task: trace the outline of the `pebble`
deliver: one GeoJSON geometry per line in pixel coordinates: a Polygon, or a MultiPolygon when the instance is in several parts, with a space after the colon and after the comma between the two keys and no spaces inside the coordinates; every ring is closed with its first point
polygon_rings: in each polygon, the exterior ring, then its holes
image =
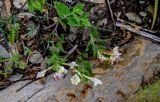
{"type": "Polygon", "coordinates": [[[22,9],[20,8],[24,9],[27,9],[28,8],[26,4],[27,0],[13,0],[13,5],[18,9],[22,9]]]}
{"type": "Polygon", "coordinates": [[[130,21],[133,21],[139,24],[143,23],[142,22],[142,20],[140,16],[135,13],[130,12],[125,14],[130,21]]]}
{"type": "Polygon", "coordinates": [[[33,54],[29,59],[29,61],[36,64],[43,63],[44,61],[43,57],[40,52],[39,52],[35,50],[33,53],[33,54]]]}
{"type": "Polygon", "coordinates": [[[139,3],[140,4],[144,4],[145,2],[146,1],[140,0],[139,3]]]}
{"type": "Polygon", "coordinates": [[[10,53],[1,45],[0,46],[0,57],[7,58],[11,57],[10,56],[10,53]]]}
{"type": "Polygon", "coordinates": [[[3,3],[2,2],[1,0],[0,2],[0,7],[1,7],[3,3]]]}
{"type": "Polygon", "coordinates": [[[139,15],[143,17],[146,17],[147,15],[147,13],[145,12],[139,12],[139,15]]]}

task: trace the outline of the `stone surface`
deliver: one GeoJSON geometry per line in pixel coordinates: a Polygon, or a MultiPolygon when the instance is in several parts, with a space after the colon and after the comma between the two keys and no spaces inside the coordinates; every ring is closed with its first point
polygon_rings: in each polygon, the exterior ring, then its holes
{"type": "Polygon", "coordinates": [[[73,86],[70,82],[71,74],[69,74],[63,79],[59,81],[54,81],[51,75],[47,77],[47,80],[45,84],[41,84],[40,81],[38,81],[34,82],[17,92],[15,91],[27,83],[29,81],[18,82],[4,90],[0,91],[0,96],[1,102],[14,102],[120,102],[120,100],[122,100],[126,97],[136,92],[140,86],[143,80],[146,81],[150,79],[153,75],[159,71],[160,71],[160,45],[156,43],[153,43],[142,38],[138,38],[130,44],[126,45],[127,50],[125,54],[121,57],[124,59],[121,61],[112,68],[107,68],[103,66],[98,66],[98,68],[102,68],[106,72],[99,75],[97,73],[96,77],[101,80],[103,81],[103,85],[97,87],[93,89],[90,85],[86,85],[80,84],[77,86],[73,86]]]}
{"type": "Polygon", "coordinates": [[[26,5],[27,0],[13,0],[13,4],[16,8],[21,9],[27,9],[28,7],[27,3],[26,5]]]}
{"type": "Polygon", "coordinates": [[[40,52],[39,52],[35,50],[32,55],[29,59],[30,62],[38,64],[39,63],[43,63],[44,61],[43,57],[40,52]]]}
{"type": "Polygon", "coordinates": [[[132,12],[127,13],[125,14],[129,20],[137,23],[140,24],[142,23],[142,20],[140,16],[132,12]]]}
{"type": "Polygon", "coordinates": [[[10,56],[10,53],[1,45],[0,46],[0,57],[7,58],[11,57],[10,56]]]}
{"type": "Polygon", "coordinates": [[[83,0],[85,1],[93,3],[105,3],[105,0],[83,0]]]}
{"type": "Polygon", "coordinates": [[[20,74],[16,73],[18,74],[13,75],[10,77],[9,78],[10,81],[16,81],[22,78],[23,76],[24,75],[20,74]]]}

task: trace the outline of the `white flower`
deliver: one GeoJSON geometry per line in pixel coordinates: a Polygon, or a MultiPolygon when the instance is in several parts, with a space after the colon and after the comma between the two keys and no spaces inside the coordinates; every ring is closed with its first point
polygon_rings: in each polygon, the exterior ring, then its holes
{"type": "Polygon", "coordinates": [[[94,85],[93,86],[95,87],[99,85],[102,85],[102,81],[96,78],[91,78],[90,80],[92,81],[94,85]]]}
{"type": "Polygon", "coordinates": [[[49,70],[47,69],[43,71],[37,73],[36,79],[40,78],[45,76],[45,73],[49,70]]]}
{"type": "Polygon", "coordinates": [[[70,78],[72,79],[70,79],[72,84],[74,85],[78,85],[80,82],[81,81],[79,76],[76,74],[75,75],[70,78]]]}
{"type": "Polygon", "coordinates": [[[69,63],[70,69],[72,69],[79,66],[74,60],[72,63],[71,61],[70,65],[69,63]]]}
{"type": "Polygon", "coordinates": [[[53,76],[54,80],[59,80],[63,78],[64,76],[64,74],[60,73],[55,73],[53,76]]]}
{"type": "Polygon", "coordinates": [[[67,74],[67,70],[62,66],[59,66],[59,69],[58,73],[65,74],[67,74]]]}
{"type": "Polygon", "coordinates": [[[118,60],[119,60],[121,55],[122,55],[119,51],[119,47],[115,47],[112,52],[112,54],[110,58],[111,62],[112,65],[115,61],[118,62],[118,60]]]}
{"type": "Polygon", "coordinates": [[[102,62],[103,62],[107,60],[108,59],[104,56],[98,51],[98,53],[97,51],[98,57],[101,63],[102,62]]]}

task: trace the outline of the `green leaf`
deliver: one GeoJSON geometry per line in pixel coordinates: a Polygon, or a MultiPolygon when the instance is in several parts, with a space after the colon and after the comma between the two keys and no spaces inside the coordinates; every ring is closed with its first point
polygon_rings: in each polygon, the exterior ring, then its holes
{"type": "Polygon", "coordinates": [[[26,65],[26,63],[22,61],[18,62],[16,67],[21,69],[25,69],[26,65]]]}
{"type": "Polygon", "coordinates": [[[52,55],[56,53],[57,54],[59,54],[61,52],[66,52],[64,50],[61,42],[57,42],[57,43],[52,45],[49,49],[52,55]]]}
{"type": "Polygon", "coordinates": [[[87,27],[91,26],[91,24],[88,18],[82,18],[81,21],[82,21],[82,25],[87,26],[87,27]]]}
{"type": "Polygon", "coordinates": [[[35,12],[33,11],[38,10],[42,12],[43,10],[43,6],[45,2],[45,0],[27,0],[28,8],[30,12],[35,12]]]}
{"type": "Polygon", "coordinates": [[[80,26],[80,21],[75,17],[77,16],[73,17],[69,17],[67,18],[68,24],[68,25],[73,26],[80,26]]]}
{"type": "Polygon", "coordinates": [[[82,75],[81,77],[80,75],[82,81],[83,80],[85,82],[89,81],[88,80],[87,78],[83,76],[84,75],[89,77],[93,76],[93,75],[90,63],[89,62],[82,59],[81,66],[80,65],[77,69],[82,75]]]}
{"type": "Polygon", "coordinates": [[[0,56],[0,62],[4,62],[9,60],[9,58],[4,58],[0,56]]]}
{"type": "Polygon", "coordinates": [[[74,7],[73,8],[73,12],[77,12],[75,13],[80,14],[85,13],[83,12],[84,4],[80,3],[79,3],[74,7]]]}
{"type": "Polygon", "coordinates": [[[14,54],[10,59],[11,62],[15,62],[16,63],[20,61],[21,57],[21,55],[19,54],[14,54]]]}
{"type": "Polygon", "coordinates": [[[31,0],[27,0],[28,8],[30,12],[33,12],[34,10],[34,6],[32,2],[34,1],[31,0]]]}
{"type": "Polygon", "coordinates": [[[46,63],[50,65],[60,65],[66,61],[67,60],[61,57],[57,54],[56,53],[54,54],[50,57],[46,63]]]}
{"type": "Polygon", "coordinates": [[[87,76],[92,76],[92,71],[90,63],[87,61],[83,60],[83,62],[82,62],[80,67],[78,67],[78,71],[87,76]]]}
{"type": "Polygon", "coordinates": [[[55,8],[57,11],[57,12],[61,19],[62,19],[68,15],[70,14],[70,9],[63,3],[55,1],[55,3],[54,1],[55,8]]]}
{"type": "Polygon", "coordinates": [[[83,64],[85,69],[87,70],[88,74],[87,76],[92,76],[92,71],[90,63],[88,61],[84,61],[83,64]]]}
{"type": "Polygon", "coordinates": [[[9,42],[13,44],[18,38],[19,28],[20,30],[20,25],[17,23],[13,24],[11,24],[11,30],[10,28],[8,36],[9,42]]]}
{"type": "Polygon", "coordinates": [[[92,37],[98,39],[99,38],[97,29],[94,27],[90,27],[91,32],[90,32],[92,37]]]}

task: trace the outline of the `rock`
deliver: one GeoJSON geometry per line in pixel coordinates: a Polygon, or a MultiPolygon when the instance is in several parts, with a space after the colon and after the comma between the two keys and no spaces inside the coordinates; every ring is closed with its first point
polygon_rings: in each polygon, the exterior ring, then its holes
{"type": "Polygon", "coordinates": [[[27,28],[28,32],[27,35],[32,38],[37,35],[39,31],[40,25],[37,25],[37,27],[33,21],[29,21],[27,24],[27,28]]]}
{"type": "Polygon", "coordinates": [[[145,2],[146,1],[140,0],[139,3],[140,4],[144,4],[145,2]]]}
{"type": "Polygon", "coordinates": [[[97,25],[99,26],[103,26],[107,24],[108,22],[107,18],[105,18],[103,19],[98,21],[97,25]]]}
{"type": "Polygon", "coordinates": [[[27,83],[28,83],[28,81],[18,82],[7,88],[1,91],[0,96],[1,102],[10,102],[11,99],[12,101],[13,102],[17,102],[18,100],[30,102],[84,102],[98,102],[96,101],[100,100],[103,102],[119,102],[126,98],[126,97],[131,95],[135,93],[139,88],[140,87],[143,80],[146,81],[148,80],[160,71],[160,48],[159,44],[153,43],[151,41],[145,40],[139,37],[140,38],[135,39],[132,43],[127,45],[126,48],[127,49],[126,53],[122,56],[123,60],[118,63],[119,64],[114,65],[114,68],[106,68],[106,66],[99,65],[97,68],[103,68],[103,75],[96,75],[95,77],[101,80],[102,80],[103,84],[93,89],[90,85],[79,84],[78,86],[73,86],[70,82],[71,75],[70,73],[63,79],[58,81],[54,81],[52,77],[52,75],[49,75],[47,79],[46,84],[42,84],[37,81],[30,84],[19,91],[17,93],[16,90],[18,89],[27,83]]]}
{"type": "Polygon", "coordinates": [[[9,80],[13,82],[14,81],[16,81],[22,78],[24,76],[21,74],[17,74],[19,73],[16,74],[9,77],[9,80]]]}
{"type": "Polygon", "coordinates": [[[66,2],[71,3],[74,1],[72,0],[65,0],[66,2]]]}
{"type": "Polygon", "coordinates": [[[105,0],[83,0],[85,1],[93,3],[105,3],[105,0]]]}
{"type": "Polygon", "coordinates": [[[18,14],[17,17],[22,18],[23,18],[27,17],[28,19],[36,15],[34,15],[34,14],[26,12],[22,12],[18,14]]]}
{"type": "Polygon", "coordinates": [[[106,73],[106,70],[101,68],[94,68],[93,70],[93,74],[98,75],[96,74],[101,75],[102,75],[106,73]]]}
{"type": "Polygon", "coordinates": [[[131,12],[129,13],[127,13],[125,14],[130,21],[133,21],[139,24],[143,23],[142,22],[142,19],[140,18],[141,17],[136,14],[131,12]]]}
{"type": "Polygon", "coordinates": [[[1,45],[0,46],[0,57],[5,58],[9,58],[10,57],[10,53],[1,45]]]}
{"type": "Polygon", "coordinates": [[[41,63],[41,65],[44,61],[43,57],[40,52],[39,52],[35,50],[32,55],[29,59],[30,62],[37,64],[41,63]]]}
{"type": "Polygon", "coordinates": [[[0,2],[0,6],[1,8],[3,4],[1,0],[0,2]]]}
{"type": "Polygon", "coordinates": [[[139,15],[143,17],[146,17],[147,15],[147,13],[145,12],[139,12],[139,15]]]}
{"type": "Polygon", "coordinates": [[[13,5],[18,9],[27,9],[28,7],[27,3],[26,5],[27,0],[13,0],[13,5]]]}

